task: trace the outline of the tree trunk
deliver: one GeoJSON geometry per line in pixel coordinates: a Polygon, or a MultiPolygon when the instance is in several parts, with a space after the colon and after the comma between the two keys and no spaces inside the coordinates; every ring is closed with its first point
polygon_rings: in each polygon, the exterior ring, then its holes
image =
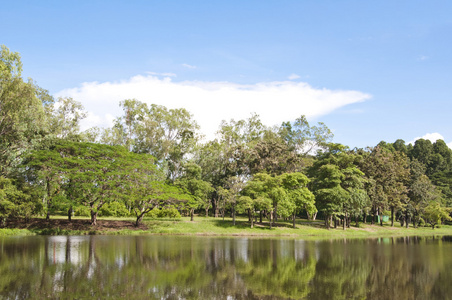
{"type": "Polygon", "coordinates": [[[212,207],[214,214],[214,218],[217,218],[218,216],[218,201],[217,197],[214,196],[216,195],[214,195],[212,203],[213,207],[212,207]]]}
{"type": "Polygon", "coordinates": [[[261,209],[259,213],[260,222],[262,225],[263,221],[263,212],[261,209]]]}
{"type": "MultiPolygon", "coordinates": [[[[251,227],[252,229],[254,227],[254,223],[252,222],[254,221],[253,214],[252,216],[250,212],[251,227]]],[[[254,215],[254,211],[253,209],[253,213],[254,215]]],[[[250,210],[251,212],[251,209],[250,210]]]]}
{"type": "Polygon", "coordinates": [[[235,206],[233,206],[232,209],[233,225],[235,226],[236,225],[235,214],[235,206]]]}
{"type": "Polygon", "coordinates": [[[329,231],[330,229],[331,222],[330,219],[330,215],[327,215],[325,218],[325,226],[329,231]]]}
{"type": "Polygon", "coordinates": [[[144,213],[141,213],[141,214],[137,216],[135,227],[136,226],[137,228],[142,221],[144,217],[144,213]]]}
{"type": "Polygon", "coordinates": [[[406,228],[409,228],[409,221],[408,210],[406,210],[405,213],[405,222],[406,228]]]}
{"type": "Polygon", "coordinates": [[[342,220],[343,222],[342,226],[343,225],[342,227],[344,227],[341,229],[346,230],[346,216],[345,214],[342,220]]]}
{"type": "Polygon", "coordinates": [[[95,226],[96,224],[97,226],[97,218],[98,212],[96,211],[95,213],[92,209],[91,214],[91,225],[95,226]]]}
{"type": "Polygon", "coordinates": [[[50,218],[50,213],[51,212],[47,211],[46,216],[46,221],[49,222],[50,218]]]}
{"type": "Polygon", "coordinates": [[[296,215],[294,211],[292,218],[293,216],[293,227],[295,230],[296,226],[296,222],[295,224],[296,219],[296,215]]]}
{"type": "Polygon", "coordinates": [[[192,209],[194,208],[190,209],[190,221],[193,221],[194,219],[194,209],[192,209]]]}
{"type": "Polygon", "coordinates": [[[394,227],[394,207],[391,207],[391,227],[394,227]]]}
{"type": "Polygon", "coordinates": [[[269,223],[269,228],[272,229],[273,217],[272,211],[270,211],[269,218],[270,218],[269,223]]]}
{"type": "Polygon", "coordinates": [[[418,221],[417,223],[418,217],[417,219],[417,214],[415,213],[413,217],[413,221],[412,224],[413,222],[413,227],[415,228],[419,227],[417,225],[418,221]]]}
{"type": "Polygon", "coordinates": [[[205,216],[207,219],[208,215],[208,212],[209,208],[206,208],[205,211],[205,216]]]}
{"type": "Polygon", "coordinates": [[[363,223],[366,224],[367,222],[367,214],[368,213],[364,212],[363,217],[363,223]]]}
{"type": "Polygon", "coordinates": [[[73,214],[73,209],[72,204],[68,210],[68,221],[71,222],[72,212],[73,214]]]}

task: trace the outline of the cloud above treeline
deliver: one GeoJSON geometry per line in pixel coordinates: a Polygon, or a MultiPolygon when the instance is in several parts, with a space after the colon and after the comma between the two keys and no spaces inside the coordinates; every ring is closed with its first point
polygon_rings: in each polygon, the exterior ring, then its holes
{"type": "Polygon", "coordinates": [[[284,81],[276,82],[265,82],[253,84],[239,84],[228,82],[188,81],[175,82],[170,76],[162,77],[154,74],[150,74],[145,76],[139,75],[126,80],[114,82],[90,82],[84,83],[79,87],[62,90],[55,95],[59,97],[71,97],[83,104],[89,115],[82,125],[84,129],[94,126],[107,127],[111,125],[114,118],[122,114],[119,104],[121,100],[134,98],[143,102],[163,105],[169,108],[185,108],[190,112],[201,127],[201,131],[210,139],[218,129],[221,120],[240,119],[246,119],[253,113],[257,113],[264,124],[269,126],[278,125],[285,121],[292,121],[304,114],[310,120],[330,113],[344,106],[365,101],[371,98],[369,94],[351,90],[332,90],[315,88],[304,82],[284,81]]]}
{"type": "MultiPolygon", "coordinates": [[[[433,143],[434,143],[438,140],[444,140],[444,138],[440,133],[434,132],[436,133],[428,133],[423,136],[414,138],[412,141],[408,142],[408,144],[410,144],[414,145],[415,141],[419,139],[422,139],[429,140],[433,143]]],[[[448,145],[448,147],[452,149],[452,142],[446,143],[448,145]]]]}

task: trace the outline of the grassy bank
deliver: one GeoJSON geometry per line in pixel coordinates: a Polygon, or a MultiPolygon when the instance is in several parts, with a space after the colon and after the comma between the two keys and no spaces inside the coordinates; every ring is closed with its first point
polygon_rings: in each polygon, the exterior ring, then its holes
{"type": "Polygon", "coordinates": [[[93,234],[116,235],[132,235],[151,234],[176,235],[235,236],[280,237],[310,239],[333,238],[358,238],[381,237],[414,236],[452,235],[452,225],[443,225],[433,230],[431,227],[409,228],[403,228],[397,223],[393,228],[388,224],[381,225],[360,224],[360,228],[353,226],[344,230],[340,227],[328,230],[324,228],[322,221],[297,220],[295,230],[290,222],[278,222],[276,226],[270,229],[267,222],[260,224],[255,224],[254,228],[250,228],[249,222],[244,218],[238,218],[234,227],[231,219],[197,217],[193,222],[187,218],[175,219],[145,219],[142,226],[136,229],[133,225],[134,218],[99,218],[99,226],[90,226],[88,218],[77,218],[70,224],[62,218],[55,217],[48,223],[43,220],[36,219],[30,224],[22,224],[21,229],[15,228],[0,229],[0,236],[23,235],[84,235],[93,234]]]}

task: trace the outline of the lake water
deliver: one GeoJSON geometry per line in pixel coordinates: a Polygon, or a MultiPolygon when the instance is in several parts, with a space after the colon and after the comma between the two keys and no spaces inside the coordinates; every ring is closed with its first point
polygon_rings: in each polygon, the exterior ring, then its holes
{"type": "Polygon", "coordinates": [[[434,238],[388,238],[361,240],[310,241],[286,239],[226,238],[202,237],[153,236],[35,236],[25,237],[0,238],[0,299],[50,298],[69,299],[95,299],[116,298],[139,299],[395,299],[452,299],[452,237],[434,238]]]}

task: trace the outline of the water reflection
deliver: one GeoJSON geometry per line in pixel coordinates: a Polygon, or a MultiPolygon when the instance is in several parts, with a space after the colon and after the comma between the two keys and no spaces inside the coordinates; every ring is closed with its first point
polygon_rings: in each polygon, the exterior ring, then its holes
{"type": "Polygon", "coordinates": [[[361,240],[314,241],[270,239],[141,236],[127,237],[92,236],[57,236],[49,237],[0,238],[0,298],[11,299],[40,298],[95,298],[196,299],[411,299],[451,299],[452,238],[448,237],[440,238],[386,238],[361,240]]]}

